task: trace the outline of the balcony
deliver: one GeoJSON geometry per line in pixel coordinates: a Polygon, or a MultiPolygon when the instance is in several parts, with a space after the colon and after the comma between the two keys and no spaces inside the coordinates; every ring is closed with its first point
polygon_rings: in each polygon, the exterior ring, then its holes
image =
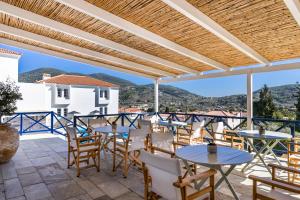
{"type": "MultiPolygon", "coordinates": [[[[10,162],[0,165],[1,173],[1,181],[4,185],[3,190],[0,194],[2,198],[33,199],[40,197],[44,199],[55,199],[59,200],[68,199],[143,199],[144,189],[143,174],[138,166],[133,166],[129,171],[127,178],[123,177],[121,168],[112,173],[112,153],[101,154],[101,159],[100,172],[97,172],[94,168],[82,170],[79,179],[76,175],[76,169],[74,166],[69,169],[67,167],[67,145],[64,128],[66,123],[70,126],[76,126],[81,130],[85,128],[87,119],[99,117],[105,117],[110,122],[115,121],[117,124],[134,128],[137,127],[137,119],[154,117],[158,119],[165,120],[173,118],[174,123],[180,120],[182,124],[187,121],[196,120],[200,118],[206,118],[207,122],[205,125],[208,129],[210,122],[226,120],[223,116],[207,116],[192,114],[169,113],[119,114],[88,116],[77,116],[73,121],[51,112],[46,113],[19,113],[10,119],[17,128],[19,127],[21,136],[20,147],[17,153],[10,162]],[[47,124],[46,121],[32,120],[33,115],[39,115],[45,118],[49,117],[54,120],[47,124]]],[[[252,180],[246,177],[250,175],[255,175],[261,177],[270,177],[271,175],[263,165],[259,164],[242,172],[244,165],[240,165],[235,168],[228,178],[230,182],[235,189],[239,198],[245,200],[252,199],[252,180]]],[[[235,199],[225,183],[223,183],[219,189],[215,191],[216,199],[223,199],[227,200],[235,199]]],[[[299,121],[286,121],[282,120],[278,122],[282,128],[293,127],[290,129],[284,129],[289,133],[295,126],[299,125],[299,121]]],[[[286,164],[287,160],[283,152],[278,152],[278,158],[282,164],[286,164]]],[[[243,127],[246,119],[241,117],[239,126],[230,128],[237,129],[243,127]]],[[[274,159],[271,155],[267,155],[264,160],[268,163],[273,163],[274,159]]],[[[208,169],[202,166],[197,166],[197,174],[208,169]]],[[[280,192],[275,194],[276,199],[281,199],[280,192]]],[[[253,119],[256,121],[268,121],[268,119],[253,119]]],[[[215,179],[219,180],[222,176],[218,173],[215,179]]],[[[279,176],[286,178],[287,174],[284,173],[279,176]]],[[[229,169],[226,165],[223,169],[229,169]]],[[[296,198],[300,198],[300,196],[293,196],[296,198]]],[[[268,187],[263,189],[267,191],[268,187]]]]}

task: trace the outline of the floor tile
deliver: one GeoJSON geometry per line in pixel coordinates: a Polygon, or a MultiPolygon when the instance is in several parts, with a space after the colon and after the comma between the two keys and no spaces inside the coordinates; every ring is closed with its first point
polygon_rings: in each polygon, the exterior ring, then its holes
{"type": "Polygon", "coordinates": [[[24,187],[25,197],[26,195],[27,200],[38,200],[51,199],[52,196],[51,195],[47,187],[44,183],[41,183],[37,184],[24,187]]]}
{"type": "Polygon", "coordinates": [[[37,172],[36,168],[32,166],[28,167],[26,167],[18,169],[17,168],[17,173],[18,175],[32,173],[37,172]]]}
{"type": "Polygon", "coordinates": [[[43,166],[51,164],[53,164],[56,162],[50,157],[43,157],[39,158],[31,159],[31,161],[33,165],[33,166],[37,167],[39,166],[43,166]]]}
{"type": "Polygon", "coordinates": [[[20,183],[18,178],[14,178],[12,179],[6,180],[4,181],[4,185],[6,197],[7,199],[12,198],[18,197],[24,195],[24,192],[22,187],[20,183]]]}
{"type": "Polygon", "coordinates": [[[56,200],[65,200],[69,198],[74,197],[85,194],[85,191],[79,187],[79,186],[76,182],[72,181],[63,181],[65,182],[53,183],[48,185],[48,188],[51,193],[56,200]]]}
{"type": "Polygon", "coordinates": [[[57,164],[50,164],[52,165],[41,166],[43,167],[38,167],[38,171],[44,182],[47,184],[69,180],[71,179],[63,169],[57,164]]]}
{"type": "Polygon", "coordinates": [[[126,188],[126,187],[119,183],[115,181],[111,181],[109,182],[104,182],[96,185],[101,189],[101,190],[111,198],[113,198],[121,196],[121,195],[126,193],[130,191],[126,188]]]}
{"type": "Polygon", "coordinates": [[[24,187],[29,185],[33,185],[39,183],[43,182],[42,181],[41,177],[40,176],[36,171],[35,173],[25,174],[19,175],[19,179],[21,183],[22,186],[24,187]]]}

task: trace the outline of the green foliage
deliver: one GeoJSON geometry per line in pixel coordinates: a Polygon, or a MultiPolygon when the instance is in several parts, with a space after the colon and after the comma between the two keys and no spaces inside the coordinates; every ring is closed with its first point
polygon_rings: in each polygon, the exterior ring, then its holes
{"type": "Polygon", "coordinates": [[[16,110],[17,109],[16,104],[17,100],[21,100],[22,99],[22,95],[19,91],[19,87],[15,85],[15,83],[9,80],[5,81],[7,82],[0,82],[0,122],[1,124],[1,119],[3,115],[6,115],[13,114],[16,110]]]}
{"type": "Polygon", "coordinates": [[[255,108],[254,109],[255,113],[254,114],[255,116],[264,117],[273,117],[273,115],[276,109],[275,104],[274,105],[272,94],[267,85],[264,85],[259,94],[259,101],[254,104],[255,108]]]}

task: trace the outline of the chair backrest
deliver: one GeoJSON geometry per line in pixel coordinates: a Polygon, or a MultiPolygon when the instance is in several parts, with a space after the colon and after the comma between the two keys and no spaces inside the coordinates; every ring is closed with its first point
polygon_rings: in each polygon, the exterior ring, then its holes
{"type": "Polygon", "coordinates": [[[141,129],[147,129],[151,131],[152,131],[152,124],[150,120],[146,120],[140,119],[138,121],[138,127],[141,129]]]}
{"type": "Polygon", "coordinates": [[[104,118],[99,118],[97,119],[88,119],[88,126],[92,128],[96,128],[106,126],[107,124],[107,120],[104,118]]]}
{"type": "Polygon", "coordinates": [[[66,127],[66,132],[69,144],[73,147],[76,147],[77,145],[76,141],[77,137],[77,131],[75,127],[66,127]]]}
{"type": "Polygon", "coordinates": [[[151,143],[153,146],[161,148],[166,150],[173,151],[173,148],[174,136],[171,132],[167,131],[168,132],[159,132],[151,134],[151,143]]]}
{"type": "Polygon", "coordinates": [[[179,160],[171,158],[167,158],[156,155],[150,153],[145,151],[141,151],[140,159],[145,165],[148,171],[148,175],[151,176],[152,183],[151,186],[152,186],[151,190],[165,199],[172,200],[177,200],[181,199],[181,194],[179,189],[173,186],[174,182],[178,181],[178,177],[182,175],[181,174],[180,164],[179,160]]]}
{"type": "Polygon", "coordinates": [[[132,150],[137,150],[146,148],[145,147],[145,142],[147,135],[148,135],[147,130],[143,129],[130,129],[128,137],[131,146],[130,146],[132,150]]]}
{"type": "Polygon", "coordinates": [[[215,135],[215,137],[214,135],[215,139],[224,139],[223,135],[222,135],[224,132],[224,126],[223,122],[214,122],[216,123],[212,123],[212,131],[215,135]]]}
{"type": "Polygon", "coordinates": [[[205,120],[203,120],[199,122],[193,122],[192,125],[193,133],[193,137],[197,138],[200,137],[201,137],[201,131],[203,128],[205,124],[205,120]]]}

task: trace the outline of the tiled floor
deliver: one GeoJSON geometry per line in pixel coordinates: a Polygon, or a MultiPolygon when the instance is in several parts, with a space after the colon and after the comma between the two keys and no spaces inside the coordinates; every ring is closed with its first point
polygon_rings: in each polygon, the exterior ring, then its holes
{"type": "MultiPolygon", "coordinates": [[[[71,200],[89,200],[93,199],[100,200],[107,200],[111,199],[120,200],[139,200],[143,199],[143,175],[138,169],[132,168],[129,173],[128,178],[124,179],[120,169],[114,173],[111,170],[111,163],[109,157],[101,161],[101,171],[97,173],[95,168],[88,169],[82,171],[80,178],[76,178],[75,168],[66,169],[66,155],[67,145],[65,141],[57,137],[46,138],[43,134],[44,138],[26,136],[22,138],[18,152],[10,162],[0,165],[0,200],[36,200],[40,199],[71,200]]],[[[245,176],[250,173],[262,176],[269,176],[263,168],[256,167],[254,171],[247,171],[245,175],[237,169],[229,177],[241,200],[252,199],[252,182],[245,176]]],[[[222,200],[233,199],[231,194],[224,182],[216,194],[217,198],[222,200]]]]}

